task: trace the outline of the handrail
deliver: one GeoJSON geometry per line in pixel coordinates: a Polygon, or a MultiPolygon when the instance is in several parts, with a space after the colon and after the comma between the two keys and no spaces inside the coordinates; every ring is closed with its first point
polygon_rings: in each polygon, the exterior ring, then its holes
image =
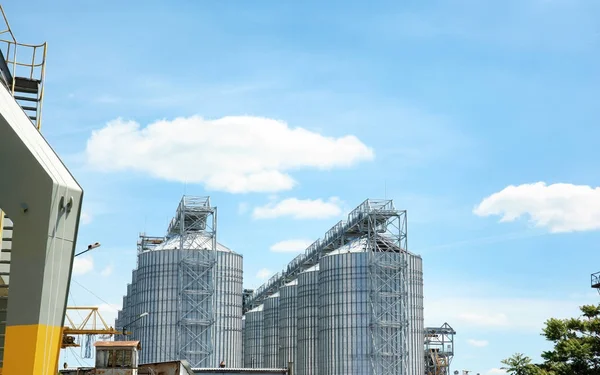
{"type": "Polygon", "coordinates": [[[38,81],[39,87],[35,97],[36,104],[35,125],[38,130],[41,130],[42,111],[45,88],[44,88],[47,52],[47,43],[37,44],[18,43],[13,33],[3,8],[0,4],[0,12],[6,26],[6,30],[0,31],[0,35],[7,34],[11,36],[8,39],[0,38],[0,43],[6,44],[6,54],[5,58],[7,66],[11,66],[11,76],[10,89],[11,95],[15,96],[17,77],[38,81]],[[19,60],[17,51],[27,49],[31,51],[31,62],[29,59],[19,60]],[[19,74],[18,68],[28,68],[28,73],[24,76],[19,74]],[[39,57],[38,53],[41,48],[41,61],[36,63],[36,57],[39,57]],[[39,75],[35,73],[39,70],[39,75]]]}

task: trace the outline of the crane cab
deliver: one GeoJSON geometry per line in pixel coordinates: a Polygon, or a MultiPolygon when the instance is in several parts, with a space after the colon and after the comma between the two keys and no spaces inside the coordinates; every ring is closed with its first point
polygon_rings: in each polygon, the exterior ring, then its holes
{"type": "Polygon", "coordinates": [[[138,375],[138,353],[141,348],[140,341],[105,341],[105,342],[95,342],[96,352],[95,374],[100,375],[138,375]]]}

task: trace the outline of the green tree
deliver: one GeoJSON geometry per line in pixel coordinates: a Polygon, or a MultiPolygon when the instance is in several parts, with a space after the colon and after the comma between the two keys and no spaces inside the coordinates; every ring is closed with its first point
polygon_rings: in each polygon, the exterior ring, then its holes
{"type": "Polygon", "coordinates": [[[553,350],[542,352],[543,363],[537,365],[531,364],[531,359],[523,354],[518,353],[509,358],[502,361],[508,373],[516,375],[600,375],[600,306],[588,305],[580,307],[582,314],[579,318],[561,319],[552,318],[546,321],[542,335],[555,344],[553,350]]]}
{"type": "Polygon", "coordinates": [[[512,356],[508,358],[501,361],[505,366],[501,367],[503,369],[507,371],[507,373],[515,375],[538,375],[538,367],[531,363],[531,358],[528,357],[521,353],[517,353],[512,356]]]}
{"type": "Polygon", "coordinates": [[[543,352],[544,363],[539,367],[557,375],[600,375],[600,306],[588,305],[580,307],[582,314],[579,318],[561,319],[548,319],[542,335],[554,343],[554,350],[543,352]]]}

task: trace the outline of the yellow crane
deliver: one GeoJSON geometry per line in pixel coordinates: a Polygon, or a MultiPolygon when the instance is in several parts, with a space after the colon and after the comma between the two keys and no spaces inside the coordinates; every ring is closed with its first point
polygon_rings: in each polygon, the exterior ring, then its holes
{"type": "Polygon", "coordinates": [[[65,325],[63,329],[63,335],[61,348],[75,347],[79,347],[80,345],[76,343],[75,336],[80,335],[99,335],[112,336],[117,334],[121,334],[121,332],[108,325],[101,315],[98,307],[67,307],[65,318],[65,325]],[[81,322],[75,323],[76,321],[73,316],[73,312],[77,312],[78,314],[85,313],[85,315],[81,316],[81,322]]]}

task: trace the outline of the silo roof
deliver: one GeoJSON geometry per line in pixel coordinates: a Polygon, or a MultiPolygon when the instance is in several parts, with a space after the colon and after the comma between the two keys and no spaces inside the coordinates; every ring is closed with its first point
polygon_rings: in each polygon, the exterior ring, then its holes
{"type": "MultiPolygon", "coordinates": [[[[210,246],[211,240],[209,237],[201,233],[192,233],[187,235],[189,240],[191,240],[191,245],[185,249],[194,250],[206,249],[210,246]]],[[[154,250],[174,250],[180,248],[181,236],[179,235],[174,235],[155,247],[154,250]]],[[[236,253],[235,252],[217,241],[217,251],[232,253],[236,253]]]]}

